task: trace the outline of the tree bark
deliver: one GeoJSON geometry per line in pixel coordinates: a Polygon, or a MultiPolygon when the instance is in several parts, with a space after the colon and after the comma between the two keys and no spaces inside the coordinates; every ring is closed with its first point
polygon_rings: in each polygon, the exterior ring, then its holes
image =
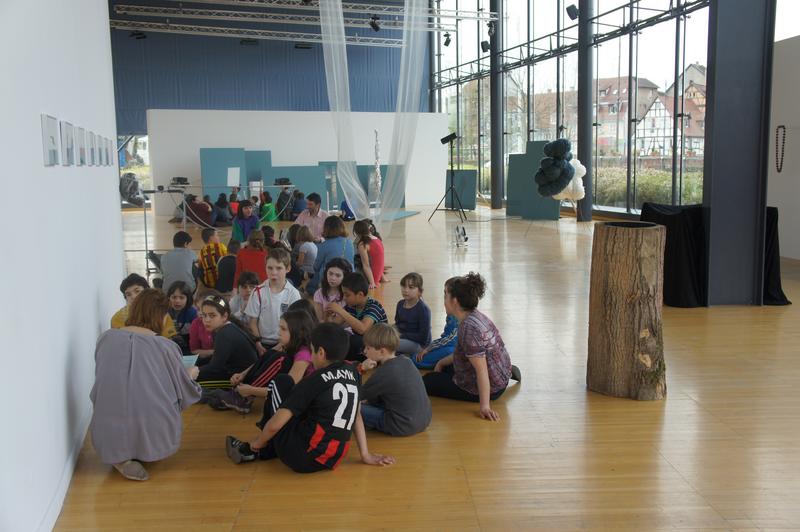
{"type": "Polygon", "coordinates": [[[595,223],[592,255],[589,320],[587,386],[590,390],[608,395],[643,400],[657,400],[666,397],[665,363],[663,353],[662,317],[664,251],[666,228],[657,224],[638,222],[595,223]]]}

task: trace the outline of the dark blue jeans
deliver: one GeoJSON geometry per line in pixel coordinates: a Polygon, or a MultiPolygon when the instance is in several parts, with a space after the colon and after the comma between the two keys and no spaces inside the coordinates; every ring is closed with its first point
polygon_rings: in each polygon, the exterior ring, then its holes
{"type": "Polygon", "coordinates": [[[366,404],[362,404],[360,409],[363,422],[367,429],[374,429],[385,433],[385,427],[384,423],[385,411],[382,407],[366,404]]]}

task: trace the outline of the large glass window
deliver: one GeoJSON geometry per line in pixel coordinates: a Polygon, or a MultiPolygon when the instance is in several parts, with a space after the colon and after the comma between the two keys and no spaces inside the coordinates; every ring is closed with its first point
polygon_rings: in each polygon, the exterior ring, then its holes
{"type": "Polygon", "coordinates": [[[708,9],[701,9],[685,18],[682,47],[683,74],[679,82],[683,97],[684,116],[681,131],[681,157],[678,178],[678,195],[682,204],[690,204],[703,203],[703,175],[706,105],[706,81],[708,22],[708,9]]]}
{"type": "MultiPolygon", "coordinates": [[[[594,206],[606,210],[636,213],[645,201],[664,203],[696,203],[702,201],[702,176],[705,128],[705,84],[708,26],[707,0],[596,0],[595,37],[595,71],[592,83],[594,135],[592,139],[594,206]]],[[[449,75],[437,76],[441,109],[449,114],[452,127],[459,127],[458,166],[477,170],[480,194],[491,193],[491,158],[502,156],[507,169],[508,154],[522,153],[528,140],[551,140],[558,137],[569,137],[577,154],[578,80],[577,22],[568,17],[569,0],[524,0],[504,3],[503,49],[491,51],[500,53],[503,85],[503,152],[491,154],[490,53],[481,49],[481,42],[489,40],[486,20],[459,19],[457,36],[451,36],[451,50],[443,48],[441,35],[438,45],[440,69],[457,66],[449,75]]],[[[440,8],[486,12],[489,7],[489,0],[440,0],[440,8]]]]}
{"type": "MultiPolygon", "coordinates": [[[[631,121],[637,125],[631,132],[634,158],[632,168],[633,209],[640,209],[644,201],[671,205],[672,199],[674,140],[674,123],[676,116],[673,93],[673,84],[675,77],[675,45],[676,27],[675,20],[645,29],[635,37],[636,53],[634,71],[639,74],[635,79],[631,121]]],[[[680,116],[680,98],[677,113],[680,116]]]]}
{"type": "Polygon", "coordinates": [[[508,154],[524,153],[527,139],[528,95],[527,82],[527,67],[520,67],[504,74],[505,103],[504,108],[505,158],[507,167],[507,158],[508,154]]]}
{"type": "Polygon", "coordinates": [[[533,70],[533,126],[533,140],[552,140],[556,134],[557,122],[557,110],[556,89],[557,65],[556,59],[549,59],[535,64],[533,70]]]}
{"type": "MultiPolygon", "coordinates": [[[[133,136],[125,145],[124,149],[119,151],[118,155],[116,151],[112,154],[119,159],[119,165],[120,175],[127,173],[133,173],[136,177],[142,190],[154,189],[152,178],[149,155],[149,140],[147,136],[133,136]]],[[[117,138],[117,146],[121,145],[129,138],[121,136],[117,138]]]]}
{"type": "Polygon", "coordinates": [[[607,41],[595,47],[595,63],[596,71],[593,89],[593,103],[595,131],[593,152],[594,160],[594,203],[598,206],[625,210],[627,205],[628,186],[627,175],[627,145],[628,127],[629,81],[628,76],[629,36],[607,41]]]}
{"type": "Polygon", "coordinates": [[[492,158],[491,149],[491,118],[490,95],[490,80],[487,76],[479,80],[480,84],[480,129],[479,142],[480,146],[479,159],[479,193],[487,196],[491,195],[491,162],[492,158]]]}
{"type": "Polygon", "coordinates": [[[478,96],[478,80],[473,80],[462,85],[460,93],[460,110],[461,138],[459,158],[459,168],[464,169],[478,169],[479,150],[478,107],[479,103],[478,96]]]}

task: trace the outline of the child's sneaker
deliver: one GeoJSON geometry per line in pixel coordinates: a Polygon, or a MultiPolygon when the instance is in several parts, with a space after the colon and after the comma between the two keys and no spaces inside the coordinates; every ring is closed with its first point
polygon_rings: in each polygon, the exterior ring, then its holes
{"type": "Polygon", "coordinates": [[[226,454],[233,463],[238,464],[242,464],[240,463],[255,461],[257,457],[257,454],[251,450],[249,444],[241,441],[232,436],[226,436],[226,454]]]}
{"type": "Polygon", "coordinates": [[[228,392],[220,396],[220,401],[224,406],[241,414],[248,414],[251,410],[253,399],[243,397],[234,390],[229,390],[228,392]]]}

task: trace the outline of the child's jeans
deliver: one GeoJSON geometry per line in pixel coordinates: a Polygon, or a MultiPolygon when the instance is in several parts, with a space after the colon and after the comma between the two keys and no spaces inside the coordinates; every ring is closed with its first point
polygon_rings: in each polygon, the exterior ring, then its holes
{"type": "Polygon", "coordinates": [[[416,355],[423,347],[418,343],[408,339],[401,338],[396,351],[397,353],[407,355],[416,355]]]}
{"type": "Polygon", "coordinates": [[[385,411],[382,407],[366,404],[362,404],[360,409],[363,422],[366,428],[378,430],[378,431],[385,432],[385,428],[384,421],[385,411]]]}

